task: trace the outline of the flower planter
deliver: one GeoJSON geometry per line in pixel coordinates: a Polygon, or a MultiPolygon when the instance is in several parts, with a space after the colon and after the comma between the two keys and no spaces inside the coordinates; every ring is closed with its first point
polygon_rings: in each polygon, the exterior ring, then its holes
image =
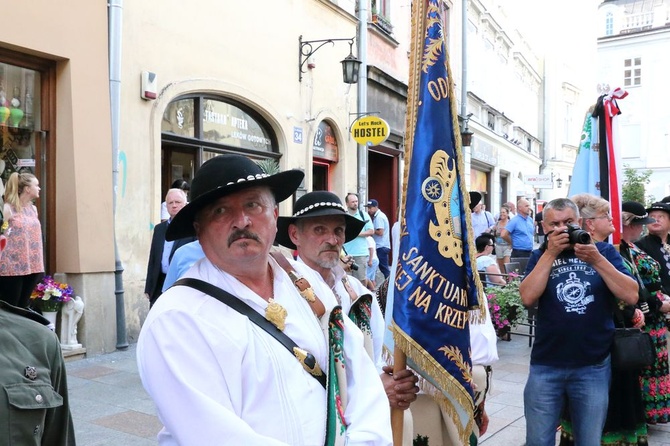
{"type": "Polygon", "coordinates": [[[56,311],[43,311],[42,313],[43,317],[47,319],[50,323],[48,327],[53,331],[57,330],[56,329],[57,318],[58,312],[56,311]]]}

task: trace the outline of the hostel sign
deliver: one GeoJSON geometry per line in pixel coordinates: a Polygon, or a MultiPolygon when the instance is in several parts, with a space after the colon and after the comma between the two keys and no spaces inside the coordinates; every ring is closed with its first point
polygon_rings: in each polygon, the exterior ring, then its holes
{"type": "Polygon", "coordinates": [[[363,116],[354,122],[351,127],[351,134],[353,138],[358,144],[370,146],[378,145],[386,141],[389,135],[389,126],[387,122],[381,118],[374,116],[363,116]]]}

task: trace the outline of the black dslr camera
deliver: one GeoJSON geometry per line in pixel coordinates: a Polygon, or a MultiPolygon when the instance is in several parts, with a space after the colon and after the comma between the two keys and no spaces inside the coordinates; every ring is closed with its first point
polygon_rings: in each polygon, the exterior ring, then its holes
{"type": "Polygon", "coordinates": [[[591,244],[591,238],[588,232],[582,229],[576,224],[567,224],[567,228],[564,232],[569,235],[569,240],[571,244],[591,244]]]}
{"type": "Polygon", "coordinates": [[[352,261],[350,265],[351,270],[354,271],[358,271],[359,267],[357,263],[354,261],[352,261]]]}

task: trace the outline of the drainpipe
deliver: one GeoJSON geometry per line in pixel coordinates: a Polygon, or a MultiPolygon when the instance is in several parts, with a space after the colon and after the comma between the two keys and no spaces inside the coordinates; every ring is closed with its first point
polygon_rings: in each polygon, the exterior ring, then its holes
{"type": "MultiPolygon", "coordinates": [[[[462,20],[461,67],[461,109],[459,122],[461,123],[460,131],[464,131],[467,123],[467,95],[468,89],[467,80],[467,50],[468,16],[467,12],[468,4],[468,0],[462,0],[462,20]]],[[[464,159],[464,178],[467,188],[470,188],[471,181],[470,172],[472,149],[471,145],[462,147],[464,159]]]]}
{"type": "Polygon", "coordinates": [[[112,133],[113,169],[112,175],[113,187],[113,202],[115,269],[115,285],[117,349],[126,349],[128,345],[126,329],[124,295],[122,274],[123,268],[118,247],[116,232],[116,217],[119,168],[118,170],[119,158],[120,112],[121,104],[121,75],[122,13],[123,0],[108,0],[109,60],[111,126],[112,133]]]}
{"type": "Polygon", "coordinates": [[[462,0],[462,50],[461,48],[462,57],[461,92],[461,116],[464,120],[467,115],[467,36],[468,32],[467,25],[468,25],[467,12],[468,0],[462,0]]]}
{"type": "MultiPolygon", "coordinates": [[[[359,69],[359,77],[357,87],[358,98],[357,105],[357,117],[361,117],[367,110],[367,34],[368,0],[358,0],[358,58],[361,62],[359,69]]],[[[367,146],[358,144],[357,151],[358,194],[360,198],[359,203],[366,203],[367,199],[367,146]]]]}

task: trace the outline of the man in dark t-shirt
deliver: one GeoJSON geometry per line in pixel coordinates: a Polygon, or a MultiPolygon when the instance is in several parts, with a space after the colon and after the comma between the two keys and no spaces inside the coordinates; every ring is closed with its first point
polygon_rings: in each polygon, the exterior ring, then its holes
{"type": "Polygon", "coordinates": [[[566,230],[568,224],[581,224],[576,204],[567,199],[561,198],[550,201],[543,210],[543,225],[547,238],[546,244],[532,252],[520,290],[522,301],[527,307],[538,306],[536,336],[531,355],[530,371],[524,394],[524,409],[527,422],[526,441],[527,446],[554,444],[556,428],[566,400],[573,424],[575,444],[599,444],[607,412],[611,369],[609,353],[614,332],[613,315],[612,311],[616,298],[633,305],[638,299],[638,284],[627,271],[620,256],[613,246],[607,243],[571,244],[566,230]]]}

